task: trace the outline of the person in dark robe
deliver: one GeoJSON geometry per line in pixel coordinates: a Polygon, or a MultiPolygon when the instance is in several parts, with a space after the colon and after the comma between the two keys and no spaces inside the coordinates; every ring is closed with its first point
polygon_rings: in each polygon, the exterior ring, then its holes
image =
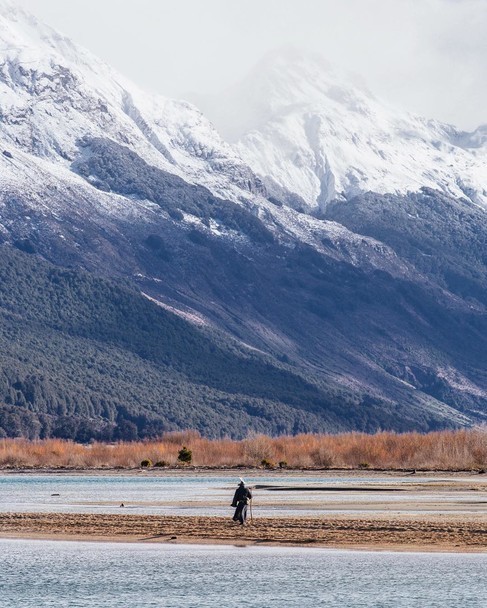
{"type": "Polygon", "coordinates": [[[249,488],[246,487],[244,480],[240,478],[240,482],[235,492],[234,497],[232,503],[232,507],[236,508],[233,518],[233,521],[238,522],[242,525],[244,525],[247,517],[247,512],[249,503],[252,498],[252,494],[249,488]]]}

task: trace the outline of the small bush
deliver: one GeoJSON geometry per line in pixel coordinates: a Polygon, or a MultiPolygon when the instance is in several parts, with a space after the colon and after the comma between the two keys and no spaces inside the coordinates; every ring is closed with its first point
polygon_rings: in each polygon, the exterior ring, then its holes
{"type": "Polygon", "coordinates": [[[144,459],[143,461],[142,459],[140,466],[143,468],[149,468],[153,466],[153,464],[151,460],[149,459],[144,459]]]}
{"type": "Polygon", "coordinates": [[[367,462],[362,462],[358,464],[358,468],[361,469],[369,469],[370,467],[369,463],[367,462]]]}
{"type": "Polygon", "coordinates": [[[278,463],[279,464],[279,468],[283,469],[287,468],[288,464],[287,461],[283,460],[278,463]]]}
{"type": "Polygon", "coordinates": [[[266,469],[273,469],[275,468],[275,464],[267,459],[265,458],[261,460],[261,466],[266,469]]]}
{"type": "Polygon", "coordinates": [[[184,464],[191,464],[192,460],[192,451],[185,446],[184,446],[179,450],[178,457],[178,461],[179,461],[184,464]]]}
{"type": "Polygon", "coordinates": [[[154,465],[154,467],[160,467],[158,468],[168,467],[169,465],[169,463],[164,460],[160,461],[157,461],[154,465]]]}

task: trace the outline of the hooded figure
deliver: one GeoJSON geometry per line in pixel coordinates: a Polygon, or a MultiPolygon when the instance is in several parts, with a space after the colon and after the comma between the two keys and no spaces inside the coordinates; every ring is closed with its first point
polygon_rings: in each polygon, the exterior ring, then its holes
{"type": "Polygon", "coordinates": [[[249,501],[252,499],[252,494],[250,490],[245,486],[244,480],[240,478],[240,482],[235,492],[233,500],[231,506],[236,508],[233,518],[235,522],[239,521],[241,525],[244,525],[246,520],[249,501]]]}

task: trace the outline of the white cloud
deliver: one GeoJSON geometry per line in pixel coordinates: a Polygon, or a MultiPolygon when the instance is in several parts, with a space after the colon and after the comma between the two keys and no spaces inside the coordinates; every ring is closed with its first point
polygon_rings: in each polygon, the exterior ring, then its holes
{"type": "Polygon", "coordinates": [[[222,88],[238,78],[268,50],[286,44],[318,50],[333,63],[360,73],[374,92],[414,111],[468,128],[487,121],[487,0],[248,0],[244,2],[228,0],[17,0],[45,20],[91,49],[141,85],[171,96],[183,96],[189,90],[205,93],[222,88]]]}

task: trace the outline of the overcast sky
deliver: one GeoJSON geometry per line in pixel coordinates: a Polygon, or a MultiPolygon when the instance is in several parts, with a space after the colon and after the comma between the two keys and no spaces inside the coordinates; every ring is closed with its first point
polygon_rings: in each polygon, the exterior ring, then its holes
{"type": "Polygon", "coordinates": [[[334,65],[357,72],[363,76],[372,92],[405,108],[470,129],[487,122],[487,0],[87,0],[15,0],[45,21],[91,50],[141,86],[168,96],[185,97],[191,90],[199,94],[217,91],[237,80],[268,51],[284,45],[319,51],[334,65]]]}

